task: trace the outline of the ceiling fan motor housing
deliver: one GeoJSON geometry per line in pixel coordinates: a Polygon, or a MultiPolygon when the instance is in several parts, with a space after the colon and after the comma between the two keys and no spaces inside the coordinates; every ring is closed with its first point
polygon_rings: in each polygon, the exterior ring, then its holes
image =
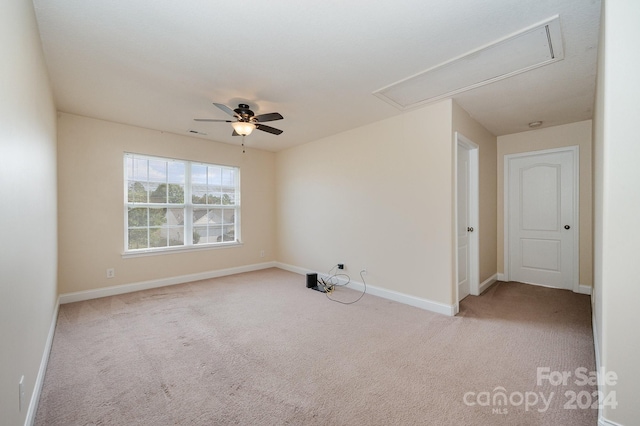
{"type": "Polygon", "coordinates": [[[242,121],[250,121],[251,117],[255,116],[254,115],[254,112],[249,109],[249,105],[245,104],[240,104],[239,103],[238,108],[234,109],[234,113],[235,112],[241,117],[242,121]]]}

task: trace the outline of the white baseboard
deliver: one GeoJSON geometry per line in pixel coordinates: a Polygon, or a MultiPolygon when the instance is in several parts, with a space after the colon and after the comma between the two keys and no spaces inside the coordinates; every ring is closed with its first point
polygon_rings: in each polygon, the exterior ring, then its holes
{"type": "Polygon", "coordinates": [[[482,294],[485,290],[496,282],[498,281],[498,274],[494,274],[486,280],[481,283],[479,287],[479,294],[482,294]]]}
{"type": "MultiPolygon", "coordinates": [[[[595,359],[595,363],[596,371],[601,371],[601,367],[599,346],[599,342],[597,328],[597,323],[595,315],[595,311],[596,310],[592,309],[592,328],[594,345],[595,359]]],[[[601,409],[599,406],[598,411],[598,426],[609,426],[600,421],[605,419],[602,416],[601,409]]],[[[597,384],[598,388],[598,394],[601,395],[601,387],[599,379],[597,384]]]]}
{"type": "MultiPolygon", "coordinates": [[[[592,310],[592,325],[595,355],[596,371],[603,371],[603,368],[600,357],[597,323],[595,315],[595,310],[592,310]]],[[[598,408],[598,426],[624,426],[620,424],[609,420],[603,417],[602,414],[601,408],[598,408]]],[[[603,391],[599,379],[597,384],[598,388],[598,393],[601,395],[603,391]]]]}
{"type": "MultiPolygon", "coordinates": [[[[367,294],[376,296],[430,311],[450,316],[455,316],[457,308],[455,305],[448,305],[433,301],[378,287],[367,284],[366,289],[367,294]]],[[[311,270],[278,262],[276,262],[276,267],[285,270],[303,275],[316,272],[311,270]]],[[[349,284],[349,287],[360,292],[364,289],[364,283],[352,280],[349,284]]],[[[319,273],[319,276],[326,278],[327,274],[319,273]]]]}
{"type": "Polygon", "coordinates": [[[618,423],[614,422],[613,422],[602,417],[599,417],[598,420],[598,426],[624,426],[618,423]]]}
{"type": "Polygon", "coordinates": [[[255,264],[206,272],[172,277],[133,283],[84,291],[61,294],[59,299],[61,304],[76,302],[127,293],[189,282],[220,277],[224,276],[276,267],[276,262],[264,262],[266,263],[255,264]]]}
{"type": "Polygon", "coordinates": [[[580,283],[577,293],[581,294],[590,295],[591,295],[592,291],[592,288],[593,287],[581,284],[580,283]]]}
{"type": "Polygon", "coordinates": [[[504,281],[502,282],[506,281],[506,277],[504,273],[498,273],[496,274],[497,276],[497,280],[500,281],[504,281]]]}
{"type": "Polygon", "coordinates": [[[25,420],[25,426],[32,426],[35,420],[41,393],[43,386],[47,367],[54,336],[56,327],[60,303],[60,297],[56,301],[49,330],[40,365],[34,386],[25,420]]]}
{"type": "Polygon", "coordinates": [[[599,346],[599,342],[597,328],[597,324],[595,315],[595,311],[593,311],[592,314],[592,327],[594,343],[595,353],[595,357],[596,367],[597,371],[600,371],[601,367],[600,356],[599,346]]]}

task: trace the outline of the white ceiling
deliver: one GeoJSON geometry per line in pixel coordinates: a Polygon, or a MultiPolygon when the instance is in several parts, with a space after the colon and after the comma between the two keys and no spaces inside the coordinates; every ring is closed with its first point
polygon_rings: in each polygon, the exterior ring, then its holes
{"type": "Polygon", "coordinates": [[[204,0],[138,0],[116,1],[92,0],[33,0],[57,105],[61,111],[180,134],[191,129],[207,133],[206,139],[239,144],[229,123],[194,123],[193,118],[228,118],[212,101],[236,107],[239,102],[248,103],[257,114],[278,111],[286,118],[269,124],[285,131],[280,137],[258,131],[246,138],[247,146],[278,151],[389,117],[402,112],[374,96],[372,92],[559,14],[564,38],[564,60],[452,96],[460,105],[496,136],[528,130],[527,123],[540,120],[548,127],[592,118],[600,8],[600,0],[349,0],[281,0],[236,2],[204,0]]]}

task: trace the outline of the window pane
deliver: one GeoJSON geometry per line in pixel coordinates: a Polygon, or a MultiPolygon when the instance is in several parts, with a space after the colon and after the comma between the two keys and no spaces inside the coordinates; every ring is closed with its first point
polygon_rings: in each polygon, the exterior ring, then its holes
{"type": "Polygon", "coordinates": [[[220,225],[222,220],[221,211],[218,209],[194,209],[193,214],[193,222],[194,226],[220,225]]]}
{"type": "Polygon", "coordinates": [[[134,180],[134,160],[132,156],[126,156],[125,158],[126,176],[128,181],[134,180]]]}
{"type": "Polygon", "coordinates": [[[202,244],[207,243],[207,227],[202,227],[198,226],[200,227],[194,227],[193,236],[193,243],[196,244],[202,244]]]}
{"type": "Polygon", "coordinates": [[[177,184],[168,184],[168,202],[175,204],[184,204],[184,186],[177,184]]]}
{"type": "Polygon", "coordinates": [[[128,237],[128,249],[135,249],[148,248],[147,229],[135,229],[133,230],[129,230],[128,237]]]}
{"type": "Polygon", "coordinates": [[[195,204],[206,204],[207,200],[206,195],[207,197],[207,187],[206,185],[198,184],[193,184],[192,187],[192,203],[195,204]]]}
{"type": "Polygon", "coordinates": [[[223,224],[227,225],[230,224],[234,224],[235,211],[233,210],[224,210],[223,219],[223,224]]]}
{"type": "Polygon", "coordinates": [[[202,184],[206,185],[207,181],[207,167],[203,165],[193,164],[191,168],[191,180],[192,184],[202,184]]]}
{"type": "Polygon", "coordinates": [[[146,227],[148,224],[148,208],[128,208],[128,227],[146,227]]]}
{"type": "Polygon", "coordinates": [[[143,183],[138,181],[128,183],[128,202],[140,202],[147,203],[147,191],[143,183]]]}
{"type": "Polygon", "coordinates": [[[209,194],[208,199],[208,203],[211,205],[221,205],[221,196],[222,194],[218,192],[213,193],[209,194]]]}
{"type": "Polygon", "coordinates": [[[223,212],[221,209],[210,209],[209,214],[209,223],[218,225],[222,224],[223,212]]]}
{"type": "Polygon", "coordinates": [[[169,236],[169,245],[172,246],[177,246],[184,245],[184,227],[170,227],[172,228],[168,228],[169,236]]]}
{"type": "Polygon", "coordinates": [[[167,161],[161,160],[153,160],[152,158],[149,162],[149,181],[156,182],[167,182],[167,161]]]}
{"type": "Polygon", "coordinates": [[[212,187],[216,189],[221,186],[222,174],[222,169],[219,167],[213,167],[209,166],[208,169],[208,181],[210,188],[212,187]]]}
{"type": "Polygon", "coordinates": [[[234,190],[228,191],[230,190],[226,190],[222,195],[222,204],[225,205],[234,205],[235,203],[235,192],[234,190]]]}
{"type": "Polygon", "coordinates": [[[167,240],[167,228],[150,228],[149,233],[149,242],[150,247],[165,247],[168,245],[167,240]]]}
{"type": "Polygon", "coordinates": [[[167,223],[167,208],[149,208],[149,226],[154,227],[163,225],[167,223]]]}
{"type": "Polygon", "coordinates": [[[169,162],[168,167],[168,182],[171,183],[180,184],[184,185],[185,181],[185,164],[178,162],[169,162]]]}
{"type": "Polygon", "coordinates": [[[184,226],[184,209],[180,208],[181,209],[168,209],[166,215],[166,221],[167,225],[172,226],[184,226]]]}
{"type": "Polygon", "coordinates": [[[208,209],[198,209],[194,208],[193,213],[192,221],[194,226],[206,226],[207,224],[208,219],[207,214],[208,209]]]}
{"type": "Polygon", "coordinates": [[[232,224],[231,226],[224,226],[223,242],[234,241],[235,239],[235,228],[232,224]]]}
{"type": "Polygon", "coordinates": [[[222,227],[218,225],[214,225],[209,227],[209,242],[213,243],[222,241],[222,227]]]}
{"type": "Polygon", "coordinates": [[[225,186],[235,186],[235,174],[233,169],[225,168],[227,169],[223,169],[222,180],[222,185],[225,186]]]}
{"type": "Polygon", "coordinates": [[[144,181],[144,182],[148,181],[148,161],[145,159],[134,158],[133,163],[134,170],[133,175],[133,179],[139,181],[144,181]]]}
{"type": "Polygon", "coordinates": [[[149,203],[158,203],[167,204],[167,185],[164,183],[159,184],[157,183],[151,183],[149,188],[150,192],[149,197],[149,203]]]}

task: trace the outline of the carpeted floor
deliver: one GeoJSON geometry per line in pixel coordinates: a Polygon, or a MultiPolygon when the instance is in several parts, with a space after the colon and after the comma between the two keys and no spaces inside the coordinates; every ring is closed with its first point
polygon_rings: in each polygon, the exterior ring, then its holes
{"type": "MultiPolygon", "coordinates": [[[[368,295],[353,306],[329,302],[323,294],[305,288],[305,277],[277,269],[271,269],[60,306],[58,322],[35,425],[304,425],[596,425],[597,409],[583,408],[597,388],[580,383],[575,368],[595,369],[589,297],[565,291],[514,283],[498,283],[481,296],[464,299],[458,317],[443,316],[368,295]],[[537,379],[537,368],[547,368],[552,380],[561,372],[571,373],[566,384],[537,379]]],[[[358,294],[342,288],[334,295],[346,299],[358,294]]]]}

